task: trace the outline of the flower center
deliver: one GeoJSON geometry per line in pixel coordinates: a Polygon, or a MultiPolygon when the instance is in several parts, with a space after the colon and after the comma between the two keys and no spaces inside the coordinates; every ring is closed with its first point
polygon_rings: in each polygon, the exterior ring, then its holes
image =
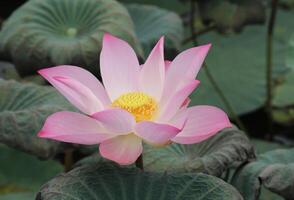
{"type": "Polygon", "coordinates": [[[149,120],[153,119],[156,113],[157,109],[158,108],[157,103],[153,98],[148,95],[141,92],[131,92],[122,95],[115,100],[112,104],[113,107],[116,107],[121,108],[127,111],[132,114],[135,118],[137,122],[143,121],[145,120],[149,120]]]}

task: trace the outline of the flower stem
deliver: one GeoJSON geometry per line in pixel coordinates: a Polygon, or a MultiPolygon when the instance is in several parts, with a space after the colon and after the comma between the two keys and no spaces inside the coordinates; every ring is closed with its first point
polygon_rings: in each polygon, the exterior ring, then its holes
{"type": "Polygon", "coordinates": [[[73,162],[74,164],[73,157],[73,149],[67,149],[66,151],[65,149],[64,162],[64,171],[67,172],[71,170],[72,168],[73,162]]]}
{"type": "MultiPolygon", "coordinates": [[[[229,113],[229,114],[236,123],[240,129],[246,132],[246,129],[240,119],[235,112],[232,106],[220,88],[216,82],[216,81],[210,71],[206,63],[204,61],[203,67],[204,65],[204,71],[208,79],[212,85],[214,89],[222,101],[224,105],[229,113]]],[[[196,7],[196,3],[194,0],[190,0],[191,5],[189,6],[191,7],[190,14],[190,23],[191,39],[194,45],[197,46],[198,44],[197,40],[197,36],[194,25],[194,19],[196,7]]]]}
{"type": "Polygon", "coordinates": [[[272,106],[273,88],[272,69],[273,68],[272,63],[272,54],[273,40],[273,36],[275,21],[276,17],[278,0],[272,0],[271,7],[271,11],[268,26],[266,40],[266,77],[267,93],[266,106],[266,110],[268,118],[268,127],[269,139],[271,140],[273,136],[272,135],[273,128],[272,111],[272,106]]]}
{"type": "Polygon", "coordinates": [[[136,167],[142,169],[140,170],[144,170],[143,159],[143,155],[141,154],[138,158],[135,163],[136,167]]]}

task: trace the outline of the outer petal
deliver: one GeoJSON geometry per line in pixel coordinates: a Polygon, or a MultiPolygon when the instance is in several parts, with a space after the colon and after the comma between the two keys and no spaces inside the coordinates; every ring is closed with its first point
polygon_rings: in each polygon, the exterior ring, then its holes
{"type": "Polygon", "coordinates": [[[183,129],[176,137],[171,140],[178,143],[187,144],[198,143],[214,135],[219,131],[225,128],[232,126],[225,112],[220,109],[216,107],[210,106],[195,106],[188,109],[188,115],[187,120],[183,129]]]}
{"type": "Polygon", "coordinates": [[[164,92],[163,93],[163,100],[168,100],[178,89],[184,87],[182,86],[194,80],[197,74],[198,73],[211,45],[209,44],[205,45],[188,49],[178,55],[172,62],[169,66],[166,76],[164,92]]]}
{"type": "Polygon", "coordinates": [[[197,80],[194,80],[185,86],[181,89],[176,92],[167,102],[160,102],[160,106],[161,112],[159,117],[157,120],[161,122],[167,122],[176,114],[183,104],[187,98],[199,84],[201,82],[197,80]]]}
{"type": "Polygon", "coordinates": [[[110,134],[100,125],[98,121],[87,116],[78,113],[65,111],[63,112],[58,112],[53,114],[48,117],[42,129],[38,134],[39,137],[52,139],[65,142],[90,145],[96,144],[116,136],[117,135],[110,134]]]}
{"type": "Polygon", "coordinates": [[[137,90],[137,85],[139,74],[139,63],[135,53],[133,49],[124,41],[108,34],[104,34],[102,50],[100,56],[100,68],[103,82],[108,94],[112,101],[119,97],[121,94],[137,90]]]}
{"type": "Polygon", "coordinates": [[[139,78],[140,91],[146,92],[147,93],[154,97],[159,101],[162,94],[163,87],[164,81],[165,70],[164,55],[164,39],[162,36],[156,45],[151,52],[142,68],[140,72],[140,80],[139,78]]]}
{"type": "Polygon", "coordinates": [[[191,100],[188,96],[184,101],[182,105],[181,104],[181,108],[184,107],[186,107],[187,108],[191,101],[191,100]]]}
{"type": "Polygon", "coordinates": [[[93,94],[91,90],[79,82],[73,79],[67,77],[63,77],[55,76],[51,79],[55,81],[55,84],[58,89],[69,101],[83,112],[89,115],[90,115],[103,109],[104,108],[102,104],[97,97],[93,94]]]}
{"type": "Polygon", "coordinates": [[[63,65],[61,66],[53,67],[45,69],[39,70],[38,73],[48,80],[52,85],[58,89],[56,81],[52,78],[55,76],[64,77],[62,76],[68,77],[75,80],[79,82],[90,90],[102,103],[105,107],[111,103],[109,98],[103,86],[97,78],[85,69],[79,67],[67,65],[63,65]]]}
{"type": "Polygon", "coordinates": [[[127,134],[132,132],[136,122],[135,121],[134,117],[128,112],[124,110],[120,109],[110,109],[99,112],[98,112],[92,115],[92,117],[96,119],[108,130],[115,133],[123,134],[127,134]]]}
{"type": "Polygon", "coordinates": [[[142,140],[138,137],[133,134],[128,134],[130,135],[119,136],[109,140],[102,142],[99,147],[101,156],[102,156],[107,159],[114,161],[122,165],[128,165],[134,163],[143,151],[142,142],[142,140]]]}
{"type": "Polygon", "coordinates": [[[169,122],[171,124],[176,127],[180,129],[184,129],[183,128],[186,122],[188,115],[188,111],[187,113],[188,109],[186,107],[182,107],[169,122]]]}
{"type": "Polygon", "coordinates": [[[181,131],[181,130],[173,126],[166,124],[162,124],[156,123],[149,121],[144,121],[136,124],[135,129],[135,134],[141,137],[146,141],[153,144],[158,145],[166,144],[167,143],[181,131]]]}

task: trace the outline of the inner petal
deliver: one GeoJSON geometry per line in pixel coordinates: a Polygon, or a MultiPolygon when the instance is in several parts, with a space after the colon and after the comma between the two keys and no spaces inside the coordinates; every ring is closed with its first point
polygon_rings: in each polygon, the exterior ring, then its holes
{"type": "Polygon", "coordinates": [[[115,107],[123,109],[127,111],[132,114],[137,122],[144,121],[153,120],[156,115],[158,108],[158,104],[155,99],[148,95],[142,92],[129,92],[131,93],[126,93],[117,98],[112,104],[112,107],[115,107]]]}

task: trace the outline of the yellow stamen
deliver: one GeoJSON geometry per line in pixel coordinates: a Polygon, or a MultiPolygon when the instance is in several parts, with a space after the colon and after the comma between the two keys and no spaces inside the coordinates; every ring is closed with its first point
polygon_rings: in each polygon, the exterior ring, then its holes
{"type": "Polygon", "coordinates": [[[156,114],[158,107],[157,103],[153,98],[146,94],[141,92],[131,92],[122,95],[115,100],[112,104],[112,107],[117,107],[126,110],[134,116],[137,122],[143,121],[146,120],[152,120],[156,114]]]}

